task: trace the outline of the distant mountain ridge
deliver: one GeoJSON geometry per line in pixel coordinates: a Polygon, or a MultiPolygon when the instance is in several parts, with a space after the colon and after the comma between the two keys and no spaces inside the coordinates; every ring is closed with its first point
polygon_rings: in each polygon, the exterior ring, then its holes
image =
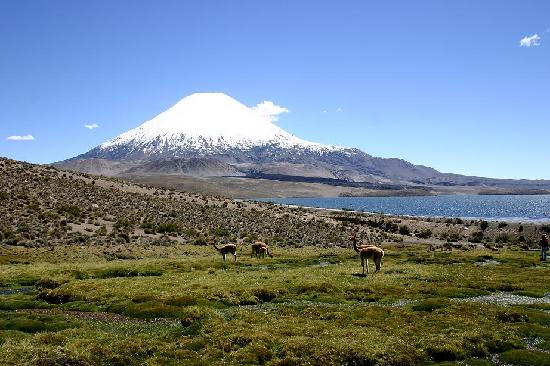
{"type": "MultiPolygon", "coordinates": [[[[412,164],[402,159],[374,157],[358,149],[316,143],[301,139],[285,131],[274,123],[268,115],[263,114],[255,108],[251,108],[222,93],[197,93],[184,98],[169,109],[134,129],[127,131],[81,155],[55,164],[60,167],[95,174],[128,176],[137,175],[175,175],[204,177],[209,176],[229,176],[274,179],[282,177],[306,177],[310,180],[315,178],[346,182],[360,182],[383,186],[392,185],[438,185],[442,186],[465,185],[509,186],[519,182],[441,173],[430,167],[412,164]]],[[[528,187],[550,186],[548,181],[522,181],[528,187]]]]}

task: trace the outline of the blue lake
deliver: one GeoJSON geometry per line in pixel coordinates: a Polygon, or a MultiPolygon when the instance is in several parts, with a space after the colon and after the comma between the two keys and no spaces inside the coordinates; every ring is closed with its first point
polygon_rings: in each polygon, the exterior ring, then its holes
{"type": "Polygon", "coordinates": [[[550,195],[443,195],[441,196],[402,197],[346,197],[324,198],[277,198],[261,200],[282,204],[334,209],[341,209],[399,215],[430,217],[457,217],[461,218],[512,221],[533,221],[550,222],[550,195]]]}

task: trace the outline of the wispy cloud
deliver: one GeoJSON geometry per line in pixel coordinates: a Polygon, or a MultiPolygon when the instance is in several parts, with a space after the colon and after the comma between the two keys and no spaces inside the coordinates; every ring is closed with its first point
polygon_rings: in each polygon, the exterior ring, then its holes
{"type": "Polygon", "coordinates": [[[541,37],[536,33],[531,36],[526,36],[520,40],[520,47],[525,47],[540,46],[540,43],[541,37]]]}
{"type": "Polygon", "coordinates": [[[282,107],[275,104],[271,101],[265,101],[260,103],[253,108],[256,112],[263,116],[268,118],[270,121],[274,122],[278,121],[279,115],[283,113],[287,113],[290,111],[286,108],[282,107]]]}
{"type": "Polygon", "coordinates": [[[7,140],[18,141],[28,141],[36,139],[32,135],[28,134],[29,135],[15,135],[9,136],[6,138],[7,140]]]}
{"type": "Polygon", "coordinates": [[[343,108],[342,107],[338,107],[336,110],[337,113],[339,113],[343,112],[343,108]]]}
{"type": "Polygon", "coordinates": [[[84,127],[91,130],[99,127],[99,125],[95,123],[91,124],[85,124],[84,127]]]}

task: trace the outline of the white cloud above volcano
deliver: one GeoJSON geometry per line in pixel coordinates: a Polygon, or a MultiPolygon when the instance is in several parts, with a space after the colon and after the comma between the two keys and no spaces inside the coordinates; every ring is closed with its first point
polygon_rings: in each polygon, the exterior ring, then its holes
{"type": "Polygon", "coordinates": [[[287,108],[279,106],[275,104],[271,101],[264,101],[253,107],[253,110],[262,116],[267,117],[271,122],[275,122],[279,120],[279,115],[283,113],[288,113],[289,111],[287,108]]]}

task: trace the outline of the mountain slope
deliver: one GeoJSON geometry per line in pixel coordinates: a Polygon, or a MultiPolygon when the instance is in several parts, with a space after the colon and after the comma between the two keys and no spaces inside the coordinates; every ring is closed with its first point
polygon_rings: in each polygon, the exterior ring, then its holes
{"type": "Polygon", "coordinates": [[[6,246],[49,247],[60,245],[105,245],[109,248],[116,244],[165,245],[180,243],[205,244],[211,242],[233,242],[250,234],[279,241],[279,245],[333,245],[336,237],[339,243],[345,241],[345,233],[340,225],[332,219],[309,221],[309,213],[285,208],[277,208],[269,204],[237,201],[224,198],[132,184],[121,180],[58,170],[52,167],[29,164],[0,157],[0,235],[0,249],[6,249],[6,246]]]}

